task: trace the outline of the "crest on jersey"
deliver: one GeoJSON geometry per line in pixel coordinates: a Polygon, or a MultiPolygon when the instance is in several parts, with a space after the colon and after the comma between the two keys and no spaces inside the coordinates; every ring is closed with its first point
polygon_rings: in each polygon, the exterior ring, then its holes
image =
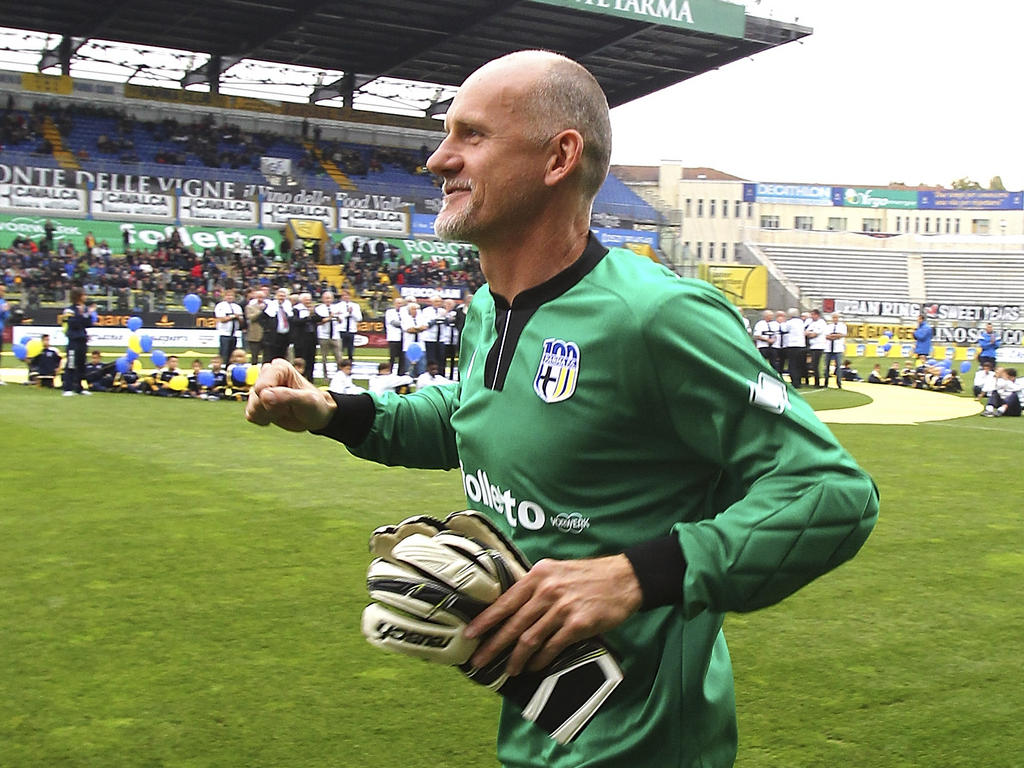
{"type": "Polygon", "coordinates": [[[534,391],[544,402],[553,403],[564,401],[573,395],[577,383],[580,364],[580,350],[576,343],[553,338],[544,340],[543,351],[537,373],[534,380],[534,391]]]}

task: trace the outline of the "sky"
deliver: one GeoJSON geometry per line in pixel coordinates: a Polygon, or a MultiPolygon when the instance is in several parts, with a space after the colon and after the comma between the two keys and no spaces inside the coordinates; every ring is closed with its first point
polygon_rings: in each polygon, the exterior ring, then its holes
{"type": "Polygon", "coordinates": [[[821,183],[856,186],[881,186],[891,183],[948,185],[965,176],[986,186],[998,174],[1008,190],[1024,190],[1024,159],[1020,139],[1024,123],[1024,90],[1020,85],[1024,32],[1024,2],[1013,0],[765,0],[760,6],[748,1],[748,12],[813,27],[813,35],[710,72],[613,110],[613,164],[657,165],[670,159],[689,167],[709,166],[753,181],[821,183]]]}

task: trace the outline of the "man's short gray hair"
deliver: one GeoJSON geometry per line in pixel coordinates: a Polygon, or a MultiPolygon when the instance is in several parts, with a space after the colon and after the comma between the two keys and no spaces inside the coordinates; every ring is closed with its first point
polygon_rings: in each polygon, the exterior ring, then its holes
{"type": "Polygon", "coordinates": [[[579,180],[581,191],[590,199],[596,196],[607,175],[610,161],[612,138],[608,103],[602,88],[592,74],[581,65],[566,57],[556,56],[536,84],[531,102],[534,112],[531,122],[536,128],[535,140],[539,143],[547,141],[565,129],[575,129],[582,135],[584,144],[582,164],[579,180]]]}

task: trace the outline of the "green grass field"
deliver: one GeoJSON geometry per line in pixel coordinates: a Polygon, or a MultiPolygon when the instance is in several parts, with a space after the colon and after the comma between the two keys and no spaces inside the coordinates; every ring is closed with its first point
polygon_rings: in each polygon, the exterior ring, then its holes
{"type": "MultiPolygon", "coordinates": [[[[463,506],[458,474],[390,469],[358,461],[328,440],[247,425],[240,404],[109,395],[62,399],[58,393],[10,385],[0,390],[0,432],[4,448],[0,525],[0,765],[4,768],[111,767],[306,768],[383,765],[419,768],[493,766],[497,700],[454,672],[374,650],[360,637],[357,620],[365,599],[366,538],[374,526],[422,511],[443,513],[463,506]]],[[[883,498],[879,525],[858,557],[773,609],[727,618],[726,629],[735,667],[740,727],[740,768],[1020,766],[1024,760],[1020,659],[1024,646],[1024,611],[1019,598],[1024,562],[1024,497],[1015,474],[1024,464],[1023,420],[971,418],[907,427],[839,426],[833,431],[877,480],[883,498]]],[[[860,404],[839,392],[818,393],[817,407],[860,404]]]]}

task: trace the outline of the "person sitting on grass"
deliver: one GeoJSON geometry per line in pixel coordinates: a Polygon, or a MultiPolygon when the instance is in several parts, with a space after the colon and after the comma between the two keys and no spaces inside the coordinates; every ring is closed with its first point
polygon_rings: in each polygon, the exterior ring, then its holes
{"type": "MultiPolygon", "coordinates": [[[[849,360],[844,360],[839,370],[839,375],[843,381],[852,381],[857,382],[863,380],[857,370],[853,369],[849,360]]],[[[881,368],[877,364],[874,368],[881,368]]]]}
{"type": "Polygon", "coordinates": [[[973,385],[973,394],[975,398],[986,401],[994,388],[996,375],[992,363],[985,361],[975,374],[973,385]]]}
{"type": "Polygon", "coordinates": [[[344,359],[339,365],[337,371],[331,379],[328,390],[339,394],[359,394],[365,392],[366,390],[354,384],[352,380],[352,373],[353,361],[350,359],[344,359]]]}
{"type": "Polygon", "coordinates": [[[62,359],[58,352],[50,347],[50,338],[49,334],[43,334],[40,339],[42,346],[41,351],[29,361],[29,383],[45,388],[53,388],[55,379],[61,367],[62,359]]]}
{"type": "MultiPolygon", "coordinates": [[[[214,356],[211,360],[210,369],[214,378],[214,382],[208,393],[207,399],[212,400],[219,400],[224,398],[228,385],[228,375],[226,371],[223,367],[223,362],[221,356],[214,356]]],[[[232,358],[237,359],[243,359],[245,355],[237,355],[232,352],[232,358]]],[[[240,349],[235,351],[244,351],[240,349]]]]}
{"type": "Polygon", "coordinates": [[[891,368],[888,374],[884,376],[883,375],[880,364],[875,364],[868,376],[868,383],[879,384],[887,384],[892,383],[891,379],[895,372],[895,368],[891,368]]]}
{"type": "Polygon", "coordinates": [[[248,358],[243,349],[237,348],[231,354],[226,370],[223,397],[243,401],[248,398],[249,387],[243,375],[240,382],[233,372],[241,366],[243,372],[248,370],[248,358]]]}
{"type": "Polygon", "coordinates": [[[1015,368],[1007,368],[1002,370],[1000,380],[990,396],[985,408],[981,415],[991,417],[999,417],[1003,416],[1020,417],[1022,412],[1020,398],[1020,393],[1024,386],[1024,382],[1017,382],[1017,372],[1015,368]]]}
{"type": "Polygon", "coordinates": [[[86,364],[85,375],[85,381],[88,385],[90,391],[100,392],[108,391],[112,388],[116,372],[116,363],[103,364],[100,351],[92,351],[90,362],[86,364]]]}

